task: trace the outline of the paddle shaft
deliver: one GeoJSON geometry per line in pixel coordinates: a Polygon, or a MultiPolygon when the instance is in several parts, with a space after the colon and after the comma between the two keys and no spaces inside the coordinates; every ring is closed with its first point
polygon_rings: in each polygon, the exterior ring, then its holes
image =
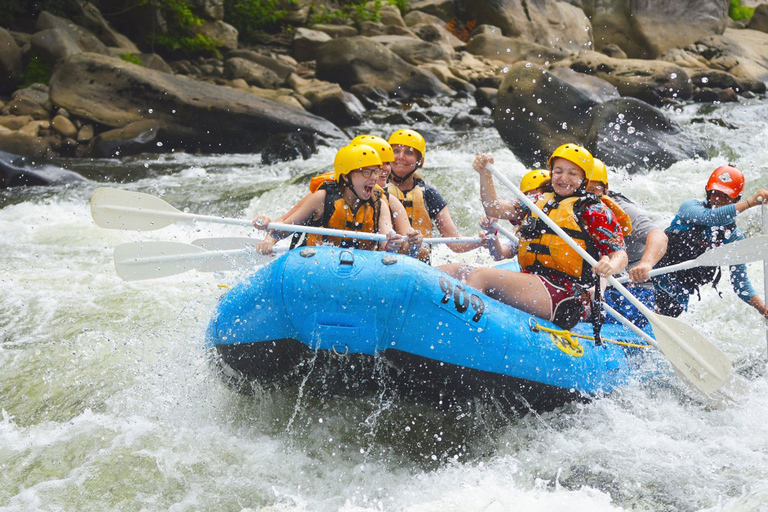
{"type": "MultiPolygon", "coordinates": [[[[485,167],[507,187],[534,213],[543,221],[587,262],[593,267],[597,265],[597,261],[569,236],[551,219],[510,181],[490,164],[485,167]]],[[[626,289],[619,281],[612,276],[606,276],[607,281],[633,305],[647,317],[653,327],[660,327],[670,338],[675,336],[666,325],[657,319],[656,315],[652,312],[626,289]]],[[[695,351],[683,345],[684,351],[703,368],[715,375],[716,373],[712,366],[695,351]]]]}
{"type": "MultiPolygon", "coordinates": [[[[250,221],[243,219],[227,218],[205,215],[187,213],[179,211],[153,211],[152,215],[159,218],[181,220],[208,222],[244,226],[253,226],[250,221]]],[[[133,213],[141,215],[146,215],[146,209],[138,208],[134,208],[127,206],[118,206],[102,205],[98,207],[104,210],[115,211],[129,214],[133,213]]]]}
{"type": "Polygon", "coordinates": [[[511,231],[501,226],[500,226],[498,222],[494,222],[490,225],[495,229],[500,233],[501,233],[510,239],[515,242],[519,242],[519,240],[517,236],[511,231]]]}

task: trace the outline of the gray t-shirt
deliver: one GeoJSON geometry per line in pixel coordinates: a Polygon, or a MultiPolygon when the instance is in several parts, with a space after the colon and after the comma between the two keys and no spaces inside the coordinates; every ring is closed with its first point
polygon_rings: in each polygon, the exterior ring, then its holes
{"type": "Polygon", "coordinates": [[[630,235],[625,238],[627,256],[629,261],[627,268],[632,268],[639,263],[644,253],[647,235],[654,229],[660,229],[646,214],[643,210],[634,203],[622,195],[615,193],[608,194],[625,212],[629,216],[632,226],[632,231],[630,235]]]}

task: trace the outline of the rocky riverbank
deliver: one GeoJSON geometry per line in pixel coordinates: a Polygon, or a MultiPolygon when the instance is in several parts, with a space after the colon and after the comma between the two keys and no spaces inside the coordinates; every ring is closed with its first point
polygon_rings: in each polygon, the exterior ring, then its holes
{"type": "Polygon", "coordinates": [[[198,7],[208,20],[199,29],[220,43],[220,56],[169,61],[132,41],[138,35],[117,31],[95,6],[83,0],[68,0],[68,18],[42,11],[32,26],[0,28],[0,150],[37,159],[55,157],[116,157],[145,152],[261,152],[265,162],[309,156],[318,143],[341,144],[366,115],[384,105],[403,105],[402,124],[430,121],[424,116],[410,115],[408,107],[431,97],[457,95],[474,97],[477,107],[448,121],[452,128],[462,130],[493,122],[503,140],[524,163],[537,166],[550,149],[565,139],[580,141],[610,164],[639,169],[668,166],[678,160],[705,154],[664,112],[665,107],[691,101],[720,102],[765,95],[768,72],[768,5],[758,7],[749,25],[731,22],[723,0],[653,1],[627,9],[620,0],[557,2],[422,0],[409,3],[405,15],[389,3],[379,7],[379,22],[308,25],[309,0],[292,3],[289,18],[296,28],[253,46],[240,45],[237,31],[223,22],[223,1],[201,0],[198,7]],[[53,72],[47,84],[20,85],[31,62],[47,64],[53,72]]]}

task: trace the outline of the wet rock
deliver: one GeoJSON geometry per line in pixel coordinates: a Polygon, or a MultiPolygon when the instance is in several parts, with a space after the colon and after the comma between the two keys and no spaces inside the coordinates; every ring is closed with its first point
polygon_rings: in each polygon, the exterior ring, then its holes
{"type": "Polygon", "coordinates": [[[393,44],[388,48],[394,53],[410,64],[418,66],[419,64],[430,63],[436,61],[450,62],[451,56],[442,46],[421,40],[411,39],[404,39],[393,44]]]}
{"type": "Polygon", "coordinates": [[[51,121],[51,126],[53,130],[65,138],[73,138],[77,136],[78,130],[74,125],[68,118],[63,116],[59,114],[55,116],[51,121]]]}
{"type": "Polygon", "coordinates": [[[68,2],[67,7],[74,10],[71,17],[74,22],[93,33],[105,46],[119,48],[126,53],[136,54],[142,53],[139,49],[129,38],[115,30],[93,3],[85,1],[80,1],[76,2],[68,2]]]}
{"type": "Polygon", "coordinates": [[[13,131],[2,129],[0,132],[0,151],[2,151],[33,158],[42,158],[46,156],[50,150],[50,146],[48,142],[36,136],[29,135],[20,131],[13,131]]]}
{"type": "Polygon", "coordinates": [[[455,130],[464,131],[479,127],[488,127],[493,126],[493,121],[489,118],[462,112],[463,113],[457,113],[449,122],[449,126],[455,130]]]}
{"type": "Polygon", "coordinates": [[[449,21],[456,17],[455,6],[453,0],[417,0],[412,2],[409,2],[408,7],[411,11],[419,11],[436,17],[444,21],[449,21]]]}
{"type": "MultiPolygon", "coordinates": [[[[69,170],[46,163],[41,160],[43,154],[34,156],[24,156],[4,150],[0,152],[0,188],[6,188],[24,186],[38,186],[67,184],[87,181],[82,176],[69,170]]],[[[48,147],[43,142],[40,146],[48,147]]],[[[3,138],[0,134],[0,143],[3,138]]]]}
{"type": "Polygon", "coordinates": [[[610,57],[618,59],[624,59],[628,58],[627,54],[617,45],[612,43],[604,46],[600,49],[600,52],[610,57]]]}
{"type": "Polygon", "coordinates": [[[330,36],[331,38],[344,37],[352,37],[358,35],[358,31],[355,27],[347,25],[327,24],[315,24],[308,27],[308,29],[323,32],[330,36]]]}
{"type": "Polygon", "coordinates": [[[366,84],[358,84],[350,87],[350,92],[356,96],[367,109],[376,109],[381,103],[385,103],[389,99],[386,91],[380,88],[366,84]]]}
{"type": "Polygon", "coordinates": [[[662,111],[639,100],[631,98],[615,98],[601,101],[592,94],[562,80],[542,67],[534,64],[518,63],[510,67],[501,84],[493,116],[495,125],[502,139],[518,158],[528,167],[542,167],[555,147],[567,142],[579,142],[611,166],[624,166],[631,172],[658,167],[667,167],[677,161],[703,155],[703,147],[684,133],[681,128],[662,111]]]}
{"type": "Polygon", "coordinates": [[[162,144],[158,145],[158,135],[160,128],[160,123],[154,120],[141,120],[129,124],[124,127],[104,132],[95,137],[92,141],[89,148],[89,154],[94,157],[107,158],[119,157],[144,153],[163,152],[162,144]]]}
{"type": "Polygon", "coordinates": [[[570,85],[578,89],[583,93],[596,102],[601,102],[620,97],[621,96],[617,88],[607,81],[592,75],[588,75],[574,71],[570,68],[557,66],[550,69],[551,73],[570,85]]]}
{"type": "Polygon", "coordinates": [[[750,29],[768,33],[768,4],[763,3],[756,7],[752,18],[747,26],[750,29]]]}
{"type": "Polygon", "coordinates": [[[323,32],[299,27],[296,31],[293,40],[293,56],[299,62],[315,60],[319,48],[327,42],[332,40],[331,36],[323,32]]]}
{"type": "Polygon", "coordinates": [[[57,68],[51,79],[50,97],[57,106],[65,108],[79,118],[110,127],[121,128],[130,123],[146,119],[159,121],[160,127],[159,140],[167,146],[194,151],[237,152],[249,152],[258,148],[270,134],[300,130],[319,133],[326,136],[346,138],[342,131],[327,120],[281,103],[264,99],[250,93],[151,70],[105,56],[82,53],[69,58],[57,68]]]}
{"type": "Polygon", "coordinates": [[[32,115],[4,115],[0,117],[0,125],[11,130],[19,130],[20,128],[33,121],[32,115]]]}
{"type": "Polygon", "coordinates": [[[481,108],[486,107],[492,110],[494,109],[497,101],[498,88],[480,87],[475,90],[474,96],[477,106],[481,108]]]}
{"type": "Polygon", "coordinates": [[[360,35],[368,37],[380,36],[384,36],[388,35],[393,36],[406,36],[416,38],[416,35],[408,27],[397,25],[386,25],[380,22],[365,21],[360,24],[360,35]]]}
{"type": "Polygon", "coordinates": [[[20,76],[23,70],[22,53],[21,49],[17,44],[11,34],[3,28],[0,28],[0,95],[6,95],[14,91],[18,85],[20,76]]]}
{"type": "Polygon", "coordinates": [[[539,44],[518,39],[511,38],[498,35],[485,33],[472,37],[467,43],[466,47],[468,52],[490,59],[512,64],[522,61],[528,61],[542,64],[549,62],[557,61],[567,56],[566,52],[555,50],[539,44]]]}
{"type": "Polygon", "coordinates": [[[592,25],[582,9],[564,2],[532,2],[524,0],[499,0],[483,2],[461,0],[463,10],[462,19],[474,20],[479,24],[491,24],[499,27],[504,35],[517,41],[541,45],[547,48],[561,51],[584,50],[592,47],[592,25]]]}
{"type": "Polygon", "coordinates": [[[442,94],[450,94],[450,89],[439,81],[434,75],[409,64],[382,45],[363,37],[341,38],[329,41],[320,48],[317,55],[316,72],[317,78],[338,83],[346,90],[357,84],[366,84],[386,90],[388,94],[403,98],[407,98],[415,94],[431,96],[442,94]]]}
{"type": "Polygon", "coordinates": [[[268,165],[280,162],[291,161],[300,158],[306,160],[313,154],[317,152],[317,137],[312,134],[300,132],[295,133],[279,134],[271,137],[267,140],[261,155],[261,163],[268,165]]]}
{"type": "Polygon", "coordinates": [[[688,76],[684,69],[671,63],[660,61],[649,61],[637,59],[615,59],[603,54],[595,52],[583,52],[578,55],[558,62],[556,66],[566,66],[580,73],[595,76],[608,82],[618,89],[620,95],[637,98],[654,105],[662,105],[668,99],[683,100],[690,98],[692,91],[692,85],[688,76]]]}
{"type": "Polygon", "coordinates": [[[451,55],[457,50],[462,49],[466,46],[465,42],[455,36],[441,24],[420,24],[412,27],[413,32],[421,39],[428,42],[440,45],[451,55]]]}
{"type": "Polygon", "coordinates": [[[282,84],[291,74],[296,72],[296,64],[291,64],[285,60],[266,56],[251,50],[234,50],[226,54],[228,59],[235,57],[248,60],[266,68],[270,70],[280,78],[282,84]]]}
{"type": "Polygon", "coordinates": [[[282,85],[283,81],[275,72],[253,61],[237,57],[227,59],[224,63],[224,74],[227,79],[236,79],[241,78],[249,84],[256,85],[257,87],[274,89],[282,85]]]}
{"type": "Polygon", "coordinates": [[[724,89],[718,88],[703,87],[696,90],[691,99],[696,102],[707,103],[716,103],[738,102],[739,100],[737,92],[732,88],[728,88],[724,89]]]}
{"type": "Polygon", "coordinates": [[[597,50],[601,50],[605,45],[614,44],[621,48],[629,57],[637,59],[652,59],[673,48],[682,48],[704,37],[714,34],[722,34],[726,27],[728,16],[728,3],[721,0],[659,0],[639,2],[627,2],[623,0],[607,0],[594,5],[592,16],[592,27],[597,50]]]}
{"type": "Polygon", "coordinates": [[[218,48],[225,50],[233,50],[238,48],[238,31],[232,26],[220,20],[203,20],[201,25],[192,27],[193,32],[203,35],[210,39],[219,43],[218,48]]]}
{"type": "Polygon", "coordinates": [[[7,114],[21,116],[30,116],[34,119],[39,120],[44,119],[48,119],[50,115],[48,109],[26,96],[18,96],[14,98],[3,107],[2,112],[5,116],[7,114]]]}
{"type": "Polygon", "coordinates": [[[476,87],[465,80],[455,75],[447,65],[435,63],[427,63],[420,66],[421,69],[428,70],[438,78],[442,82],[456,91],[471,94],[476,90],[476,87]]]}

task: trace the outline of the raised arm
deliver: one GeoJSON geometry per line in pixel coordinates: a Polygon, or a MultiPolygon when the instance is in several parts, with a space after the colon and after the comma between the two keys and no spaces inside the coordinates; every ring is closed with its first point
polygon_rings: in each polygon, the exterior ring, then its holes
{"type": "Polygon", "coordinates": [[[521,214],[519,205],[516,201],[504,200],[498,199],[493,180],[493,175],[486,168],[487,164],[493,164],[493,157],[486,154],[478,154],[473,163],[473,168],[480,174],[480,194],[483,207],[487,216],[503,219],[519,220],[521,214]]]}

